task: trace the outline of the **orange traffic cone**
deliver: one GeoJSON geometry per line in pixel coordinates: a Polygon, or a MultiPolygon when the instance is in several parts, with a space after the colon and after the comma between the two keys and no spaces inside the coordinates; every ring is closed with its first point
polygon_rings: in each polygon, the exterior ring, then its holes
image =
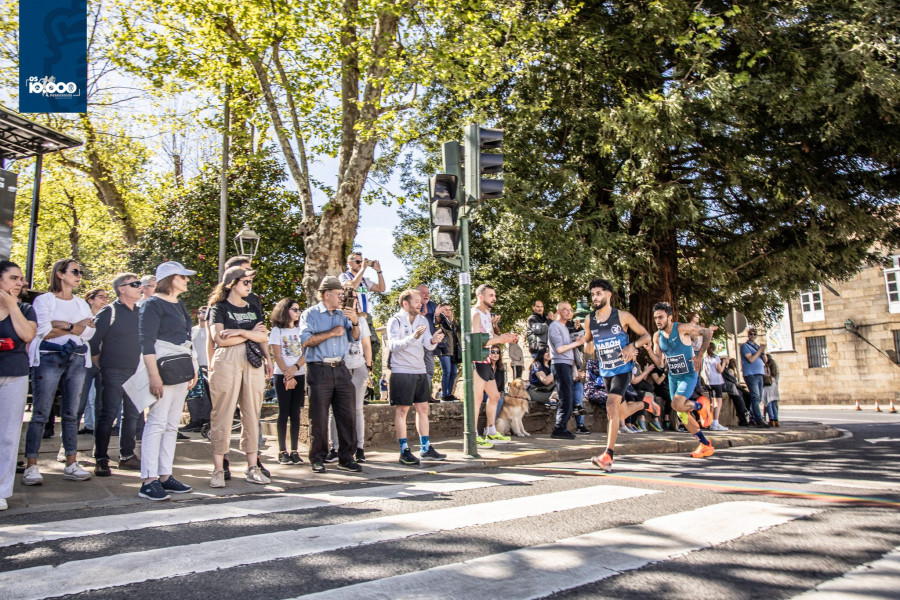
{"type": "Polygon", "coordinates": [[[896,413],[898,412],[896,408],[895,409],[894,401],[892,398],[890,401],[890,408],[889,412],[892,413],[896,413]]]}
{"type": "Polygon", "coordinates": [[[855,406],[855,410],[857,411],[861,411],[862,410],[861,408],[858,400],[856,400],[855,406]]]}
{"type": "Polygon", "coordinates": [[[875,404],[875,412],[879,412],[878,413],[882,412],[879,406],[877,398],[876,397],[875,404]]]}

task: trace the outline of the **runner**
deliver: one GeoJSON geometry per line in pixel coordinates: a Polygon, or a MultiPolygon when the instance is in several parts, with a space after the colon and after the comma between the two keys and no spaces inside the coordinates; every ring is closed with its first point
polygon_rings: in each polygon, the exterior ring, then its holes
{"type": "Polygon", "coordinates": [[[653,306],[653,314],[658,330],[654,335],[651,357],[659,367],[663,369],[663,354],[668,368],[669,389],[672,400],[672,406],[689,431],[699,442],[698,447],[691,453],[691,457],[700,458],[711,456],[714,452],[713,446],[705,437],[695,419],[690,415],[690,411],[697,410],[703,427],[709,427],[713,419],[709,401],[705,396],[701,396],[698,401],[689,401],[698,380],[698,373],[694,370],[692,342],[702,335],[701,353],[708,347],[712,334],[716,327],[702,328],[693,324],[673,322],[673,308],[668,303],[660,302],[653,306]]]}
{"type": "MultiPolygon", "coordinates": [[[[512,438],[496,432],[495,421],[500,393],[497,387],[492,367],[489,360],[473,362],[474,412],[477,423],[484,394],[488,396],[486,406],[486,425],[483,436],[476,436],[477,446],[481,448],[492,448],[494,443],[508,443],[512,438]]],[[[491,311],[496,301],[496,291],[490,284],[481,284],[476,290],[477,301],[472,310],[471,316],[473,333],[486,333],[492,336],[485,345],[485,349],[495,344],[516,343],[519,337],[514,333],[500,334],[494,331],[496,323],[492,318],[491,311]]]]}
{"type": "Polygon", "coordinates": [[[651,344],[651,334],[628,312],[611,307],[613,291],[611,283],[603,279],[595,279],[589,285],[594,310],[587,319],[585,352],[593,355],[595,348],[599,366],[599,374],[603,378],[608,396],[606,406],[608,419],[607,444],[605,451],[590,460],[594,465],[608,472],[612,470],[612,466],[620,419],[624,419],[645,408],[658,417],[661,408],[654,402],[653,394],[645,395],[643,401],[623,402],[623,397],[631,381],[633,362],[638,348],[651,344]],[[639,336],[635,343],[630,343],[629,332],[639,336]]]}

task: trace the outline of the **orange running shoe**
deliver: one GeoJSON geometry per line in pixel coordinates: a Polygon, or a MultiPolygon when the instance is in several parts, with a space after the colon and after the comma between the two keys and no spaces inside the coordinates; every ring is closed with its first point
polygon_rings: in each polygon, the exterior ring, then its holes
{"type": "Polygon", "coordinates": [[[597,467],[607,472],[611,472],[612,470],[613,458],[608,453],[604,451],[600,457],[592,457],[591,462],[597,467]]]}
{"type": "Polygon", "coordinates": [[[698,411],[701,427],[707,428],[711,425],[713,416],[712,413],[709,399],[701,394],[698,400],[701,404],[701,407],[698,411]]]}
{"type": "Polygon", "coordinates": [[[646,410],[652,414],[657,417],[661,415],[661,409],[655,402],[653,394],[648,393],[644,395],[643,401],[646,406],[646,410]]]}
{"type": "Polygon", "coordinates": [[[714,448],[711,443],[706,445],[700,444],[690,455],[691,457],[696,458],[702,458],[712,456],[714,453],[714,448]]]}

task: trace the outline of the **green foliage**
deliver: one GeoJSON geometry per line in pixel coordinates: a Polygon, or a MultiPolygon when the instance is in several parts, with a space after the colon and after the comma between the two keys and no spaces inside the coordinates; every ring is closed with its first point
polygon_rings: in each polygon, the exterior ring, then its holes
{"type": "MultiPolygon", "coordinates": [[[[228,176],[229,196],[226,258],[235,255],[234,237],[245,223],[260,236],[259,248],[253,264],[258,271],[252,290],[259,295],[264,309],[269,311],[280,298],[291,296],[301,302],[300,281],[303,270],[302,240],[294,232],[300,215],[292,208],[296,194],[283,190],[284,174],[278,162],[268,155],[255,155],[231,169],[228,176]]],[[[170,200],[155,224],[148,228],[128,254],[128,268],[139,274],[152,274],[161,262],[175,260],[198,272],[183,299],[192,311],[204,304],[218,280],[218,238],[220,195],[219,191],[220,171],[208,167],[170,200]]]]}

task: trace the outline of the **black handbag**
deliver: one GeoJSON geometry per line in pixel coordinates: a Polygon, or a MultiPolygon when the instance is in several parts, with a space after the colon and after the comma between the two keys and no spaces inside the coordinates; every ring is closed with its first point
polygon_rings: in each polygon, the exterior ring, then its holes
{"type": "Polygon", "coordinates": [[[188,354],[178,354],[158,358],[157,363],[158,371],[164,385],[175,385],[187,382],[193,379],[195,375],[192,356],[188,354]]]}
{"type": "Polygon", "coordinates": [[[251,340],[249,340],[245,343],[247,359],[251,366],[255,368],[261,367],[263,363],[263,352],[260,344],[251,340]]]}

